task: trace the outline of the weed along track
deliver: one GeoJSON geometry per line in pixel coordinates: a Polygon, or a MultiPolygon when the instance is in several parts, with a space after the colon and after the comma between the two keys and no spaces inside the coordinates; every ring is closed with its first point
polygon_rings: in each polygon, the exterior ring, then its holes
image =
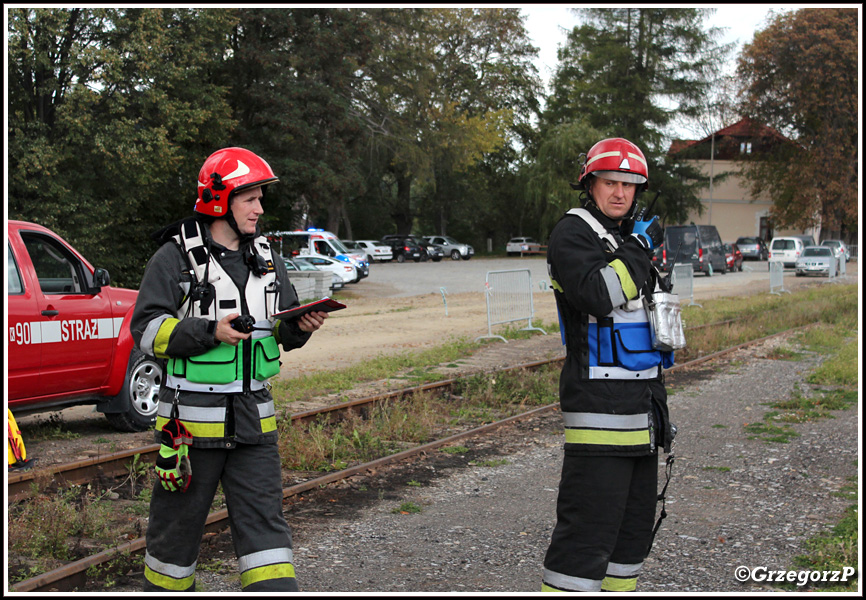
{"type": "MultiPolygon", "coordinates": [[[[280,451],[284,468],[284,499],[288,500],[335,483],[380,472],[400,462],[424,456],[464,439],[485,436],[504,426],[532,418],[558,407],[559,357],[500,368],[309,409],[280,420],[280,451]]],[[[90,521],[111,520],[102,526],[112,531],[114,542],[83,542],[84,538],[99,538],[98,533],[79,528],[69,533],[70,539],[56,539],[56,544],[75,549],[66,553],[66,564],[22,580],[21,573],[27,573],[26,561],[10,559],[10,568],[20,573],[13,591],[71,591],[82,588],[91,579],[110,579],[112,573],[128,572],[144,549],[144,518],[152,480],[149,471],[158,449],[156,444],[37,472],[9,475],[10,520],[38,507],[54,518],[72,502],[79,515],[98,508],[101,497],[124,495],[124,504],[108,515],[90,516],[90,521]],[[118,533],[123,541],[116,543],[118,533]]],[[[720,351],[693,353],[700,356],[668,370],[668,384],[687,385],[688,375],[678,382],[679,374],[696,365],[716,359],[741,348],[799,330],[802,326],[744,341],[720,351]]],[[[227,529],[227,510],[216,505],[206,524],[208,533],[227,529]]],[[[703,330],[736,327],[729,320],[703,330]]]]}

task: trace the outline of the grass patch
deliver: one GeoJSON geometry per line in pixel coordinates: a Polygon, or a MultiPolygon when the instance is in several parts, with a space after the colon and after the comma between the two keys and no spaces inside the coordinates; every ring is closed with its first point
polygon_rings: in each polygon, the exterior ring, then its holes
{"type": "Polygon", "coordinates": [[[464,454],[468,452],[470,448],[463,446],[453,446],[449,447],[441,448],[440,451],[449,454],[464,454]]]}
{"type": "Polygon", "coordinates": [[[832,385],[856,387],[858,383],[859,371],[858,366],[858,341],[849,342],[840,348],[837,354],[830,360],[825,362],[809,375],[807,382],[820,385],[832,385]]]}
{"type": "Polygon", "coordinates": [[[791,427],[786,425],[780,426],[772,423],[773,413],[768,413],[764,420],[759,422],[745,424],[744,429],[748,435],[748,439],[760,439],[767,443],[788,443],[792,438],[800,436],[791,427]]]}
{"type": "Polygon", "coordinates": [[[422,512],[422,508],[413,502],[404,502],[399,507],[392,510],[392,513],[399,514],[407,514],[418,513],[422,512]]]}
{"type": "Polygon", "coordinates": [[[730,467],[722,466],[706,466],[702,468],[704,469],[703,470],[711,471],[726,472],[730,472],[730,467]]]}
{"type": "MultiPolygon", "coordinates": [[[[803,544],[807,554],[795,557],[794,562],[797,567],[816,571],[842,571],[847,568],[855,568],[858,563],[858,488],[856,476],[849,479],[849,484],[843,487],[842,492],[836,494],[849,498],[852,502],[839,522],[827,532],[811,538],[803,544]]],[[[822,591],[833,592],[857,592],[859,574],[855,574],[846,582],[830,582],[810,583],[810,587],[819,587],[822,591]]]]}

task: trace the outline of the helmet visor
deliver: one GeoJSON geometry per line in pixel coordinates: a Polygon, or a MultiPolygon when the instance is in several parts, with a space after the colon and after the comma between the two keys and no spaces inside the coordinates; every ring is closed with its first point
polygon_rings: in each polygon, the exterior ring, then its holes
{"type": "Polygon", "coordinates": [[[643,184],[647,182],[647,178],[639,174],[621,171],[595,171],[591,173],[594,176],[611,180],[637,184],[643,184]]]}

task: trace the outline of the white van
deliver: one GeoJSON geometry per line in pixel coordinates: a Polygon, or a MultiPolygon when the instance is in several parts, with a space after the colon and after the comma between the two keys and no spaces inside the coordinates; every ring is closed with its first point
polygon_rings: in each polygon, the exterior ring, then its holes
{"type": "Polygon", "coordinates": [[[305,230],[274,232],[265,234],[271,243],[281,255],[290,258],[301,256],[325,256],[349,263],[356,267],[361,278],[367,277],[369,273],[369,263],[364,252],[347,249],[336,235],[322,229],[313,228],[305,230]]]}
{"type": "Polygon", "coordinates": [[[776,237],[772,239],[769,248],[769,261],[781,261],[786,268],[794,268],[797,260],[801,255],[805,246],[803,241],[797,237],[776,237]]]}

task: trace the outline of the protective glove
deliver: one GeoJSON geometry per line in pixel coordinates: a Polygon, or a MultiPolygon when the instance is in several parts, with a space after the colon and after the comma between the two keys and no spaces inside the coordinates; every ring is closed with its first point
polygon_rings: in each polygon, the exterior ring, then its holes
{"type": "Polygon", "coordinates": [[[156,473],[163,488],[170,492],[177,491],[185,492],[190,485],[192,473],[191,466],[188,456],[193,437],[179,419],[171,419],[161,430],[162,440],[155,466],[156,473]]]}
{"type": "Polygon", "coordinates": [[[633,225],[631,236],[636,239],[645,250],[651,250],[664,242],[664,231],[658,222],[658,217],[654,216],[648,220],[636,220],[633,225]]]}

